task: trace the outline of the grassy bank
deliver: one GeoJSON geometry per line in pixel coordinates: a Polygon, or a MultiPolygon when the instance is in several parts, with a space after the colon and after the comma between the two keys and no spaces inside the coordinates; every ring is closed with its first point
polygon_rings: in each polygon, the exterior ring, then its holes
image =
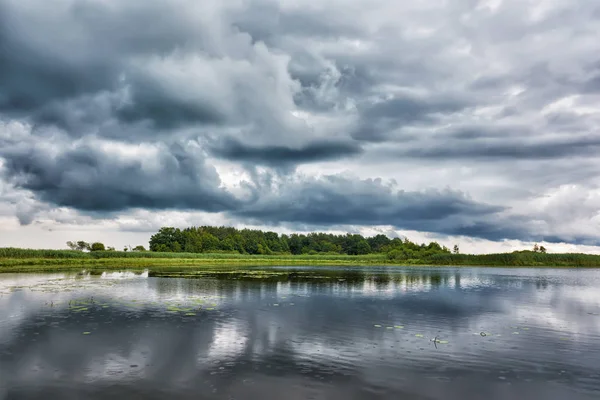
{"type": "Polygon", "coordinates": [[[175,267],[187,269],[191,267],[231,266],[312,265],[334,266],[355,265],[427,265],[450,266],[547,267],[600,267],[600,256],[583,254],[551,254],[528,252],[518,252],[499,254],[473,255],[457,254],[439,254],[420,259],[403,259],[384,253],[361,255],[328,254],[306,255],[254,255],[215,253],[130,252],[109,251],[86,252],[66,250],[35,250],[12,248],[0,248],[0,272],[32,271],[51,271],[83,268],[124,269],[175,267]]]}
{"type": "Polygon", "coordinates": [[[356,256],[342,255],[244,255],[240,254],[212,253],[134,252],[105,251],[93,252],[85,252],[65,250],[35,250],[8,248],[0,248],[0,272],[49,271],[54,271],[83,268],[128,269],[170,267],[178,267],[187,269],[191,267],[240,266],[308,265],[338,266],[349,265],[380,265],[388,263],[385,254],[373,254],[356,256]]]}

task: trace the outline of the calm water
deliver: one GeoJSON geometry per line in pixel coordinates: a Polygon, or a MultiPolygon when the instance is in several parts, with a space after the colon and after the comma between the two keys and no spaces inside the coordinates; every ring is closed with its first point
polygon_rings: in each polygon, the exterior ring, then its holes
{"type": "Polygon", "coordinates": [[[100,276],[78,275],[0,275],[0,399],[194,399],[521,399],[600,399],[600,270],[516,269],[402,269],[369,267],[348,269],[338,278],[286,281],[156,278],[128,273],[110,273],[100,276]]]}

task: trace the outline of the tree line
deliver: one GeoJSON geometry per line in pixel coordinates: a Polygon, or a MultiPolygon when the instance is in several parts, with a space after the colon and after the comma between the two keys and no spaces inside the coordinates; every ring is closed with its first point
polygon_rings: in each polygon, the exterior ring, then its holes
{"type": "MultiPolygon", "coordinates": [[[[353,255],[384,254],[389,261],[426,262],[437,263],[445,259],[451,264],[462,258],[448,257],[460,255],[459,245],[454,245],[452,251],[436,242],[418,244],[405,238],[391,238],[382,234],[367,237],[357,234],[310,233],[306,234],[279,234],[275,232],[252,229],[240,229],[222,226],[201,226],[182,229],[171,227],[163,227],[150,238],[149,247],[150,252],[171,253],[230,253],[246,255],[353,255]]],[[[67,246],[72,250],[95,252],[115,251],[114,247],[106,247],[102,242],[68,241],[67,246]]],[[[532,253],[545,254],[547,249],[535,243],[532,251],[516,251],[512,253],[532,253]]],[[[135,247],[125,247],[123,251],[146,252],[145,246],[139,245],[135,247]]],[[[527,254],[522,254],[519,259],[529,260],[527,254]]]]}
{"type": "MultiPolygon", "coordinates": [[[[156,252],[172,252],[205,253],[224,252],[246,254],[290,254],[294,255],[307,254],[336,254],[359,255],[378,253],[387,253],[391,259],[401,259],[422,258],[436,254],[451,254],[451,250],[434,241],[428,244],[419,244],[412,242],[407,239],[393,238],[380,234],[370,237],[365,237],[359,234],[349,234],[340,235],[328,233],[290,234],[279,234],[275,232],[249,229],[238,229],[231,227],[200,226],[182,229],[171,227],[163,227],[150,238],[150,250],[156,252]]],[[[459,252],[458,246],[454,246],[454,254],[459,252]]]]}

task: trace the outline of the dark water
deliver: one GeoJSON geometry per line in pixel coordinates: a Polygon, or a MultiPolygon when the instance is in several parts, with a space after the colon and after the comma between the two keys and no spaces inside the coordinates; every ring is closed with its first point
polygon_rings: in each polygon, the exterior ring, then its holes
{"type": "Polygon", "coordinates": [[[339,278],[286,281],[150,278],[129,273],[98,276],[40,275],[0,275],[0,399],[433,399],[600,399],[600,270],[508,269],[395,269],[353,268],[339,278]]]}

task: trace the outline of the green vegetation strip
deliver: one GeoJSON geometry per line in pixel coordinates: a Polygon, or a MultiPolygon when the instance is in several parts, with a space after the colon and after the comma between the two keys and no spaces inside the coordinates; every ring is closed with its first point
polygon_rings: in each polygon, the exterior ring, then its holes
{"type": "Polygon", "coordinates": [[[342,234],[316,233],[287,235],[264,231],[226,227],[203,226],[181,229],[165,226],[150,238],[150,252],[140,245],[125,251],[117,251],[98,242],[90,243],[83,241],[67,242],[68,250],[36,250],[13,248],[0,248],[0,272],[39,271],[54,271],[81,268],[103,268],[117,269],[152,268],[174,266],[185,272],[189,267],[232,266],[283,266],[305,265],[312,266],[385,265],[531,267],[600,267],[600,255],[580,254],[551,254],[542,246],[535,245],[532,251],[517,251],[510,253],[477,255],[461,254],[458,244],[451,250],[436,242],[417,244],[407,239],[391,238],[381,234],[369,238],[358,234],[342,234]]]}
{"type": "Polygon", "coordinates": [[[240,266],[290,266],[299,265],[316,266],[385,265],[458,266],[553,267],[600,267],[600,256],[581,254],[565,254],[521,253],[478,255],[464,255],[460,254],[436,255],[422,259],[392,260],[384,254],[352,255],[275,255],[271,256],[261,255],[186,253],[161,253],[93,252],[89,253],[65,250],[33,250],[0,248],[0,272],[37,272],[64,271],[85,268],[101,268],[109,270],[135,269],[165,267],[175,267],[181,271],[185,271],[195,267],[240,266]]]}

